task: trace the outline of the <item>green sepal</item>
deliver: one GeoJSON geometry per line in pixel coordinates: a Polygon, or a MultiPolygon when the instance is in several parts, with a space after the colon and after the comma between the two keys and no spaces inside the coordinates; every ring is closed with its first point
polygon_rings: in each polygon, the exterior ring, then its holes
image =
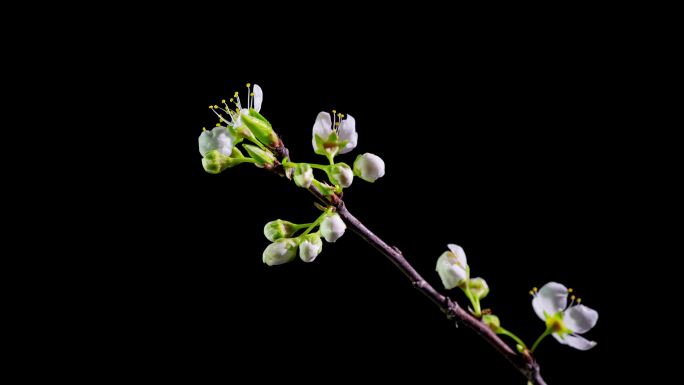
{"type": "Polygon", "coordinates": [[[251,108],[248,114],[242,113],[241,118],[242,123],[249,129],[260,142],[268,146],[275,147],[279,142],[278,136],[273,130],[271,124],[262,116],[251,108]]]}
{"type": "Polygon", "coordinates": [[[262,150],[256,146],[247,144],[243,144],[244,149],[248,152],[251,157],[257,161],[256,165],[262,167],[266,165],[273,165],[275,161],[275,158],[273,154],[267,151],[262,150]]]}

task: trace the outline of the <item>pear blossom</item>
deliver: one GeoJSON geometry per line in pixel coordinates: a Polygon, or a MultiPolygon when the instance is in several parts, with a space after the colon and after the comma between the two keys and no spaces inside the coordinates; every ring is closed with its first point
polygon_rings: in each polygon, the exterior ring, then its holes
{"type": "Polygon", "coordinates": [[[463,248],[455,244],[448,244],[449,251],[443,253],[437,260],[436,269],[446,289],[452,289],[461,285],[468,279],[467,262],[466,256],[463,248]]]}
{"type": "Polygon", "coordinates": [[[342,220],[337,213],[335,213],[325,218],[320,225],[320,229],[321,233],[327,242],[333,243],[343,235],[346,229],[346,225],[342,220]]]}
{"type": "Polygon", "coordinates": [[[331,156],[348,153],[356,147],[358,140],[358,136],[355,126],[355,120],[350,114],[343,119],[344,115],[333,110],[333,116],[326,112],[321,112],[318,114],[313,127],[312,138],[312,143],[315,153],[322,155],[331,156]],[[348,142],[340,149],[340,144],[345,141],[348,142]]]}
{"type": "Polygon", "coordinates": [[[551,331],[554,338],[562,344],[570,346],[579,350],[587,350],[593,348],[597,343],[586,339],[580,335],[585,333],[594,327],[598,319],[598,312],[584,305],[574,303],[575,295],[571,297],[573,301],[568,305],[568,294],[570,290],[560,283],[554,282],[549,282],[543,286],[540,290],[533,290],[533,296],[532,305],[534,310],[538,317],[546,323],[547,329],[551,331]]]}
{"type": "Polygon", "coordinates": [[[267,145],[274,146],[280,141],[273,130],[270,123],[259,113],[263,100],[263,92],[260,86],[255,84],[250,90],[251,84],[247,83],[248,92],[247,103],[246,107],[242,106],[238,91],[228,102],[222,100],[223,107],[215,105],[208,107],[219,117],[219,122],[225,124],[234,135],[241,138],[255,138],[267,145]],[[233,103],[234,107],[229,106],[229,103],[233,103]],[[228,119],[223,115],[227,113],[228,119]]]}
{"type": "Polygon", "coordinates": [[[385,162],[379,157],[371,153],[366,153],[357,157],[354,163],[354,174],[367,182],[372,182],[385,175],[385,162]]]}

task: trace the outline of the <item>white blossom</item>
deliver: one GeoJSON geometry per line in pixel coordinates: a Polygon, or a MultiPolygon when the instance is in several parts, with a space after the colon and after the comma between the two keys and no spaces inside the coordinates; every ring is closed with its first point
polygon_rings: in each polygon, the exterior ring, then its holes
{"type": "Polygon", "coordinates": [[[578,304],[574,305],[574,296],[573,301],[569,306],[567,298],[569,291],[564,285],[556,282],[549,282],[538,291],[533,291],[533,296],[532,305],[534,310],[538,317],[546,323],[553,331],[553,337],[562,344],[567,345],[580,350],[587,350],[593,348],[597,343],[586,339],[580,335],[585,333],[594,327],[598,319],[598,312],[584,305],[578,304]]]}

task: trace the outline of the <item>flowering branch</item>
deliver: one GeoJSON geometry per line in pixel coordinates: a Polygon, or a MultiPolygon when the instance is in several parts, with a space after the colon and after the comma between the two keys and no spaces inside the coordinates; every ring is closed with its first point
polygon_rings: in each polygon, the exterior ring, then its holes
{"type": "Polygon", "coordinates": [[[398,248],[390,246],[367,228],[348,211],[342,198],[343,189],[351,186],[355,177],[371,183],[385,175],[385,163],[378,155],[367,153],[358,156],[351,167],[343,162],[335,163],[335,156],[353,151],[358,141],[355,119],[350,115],[322,112],[318,114],[312,131],[312,145],[315,153],[327,157],[328,165],[292,162],[289,152],[266,118],[259,113],[263,99],[263,92],[257,84],[252,90],[248,82],[247,108],[243,108],[237,91],[229,101],[236,109],[223,100],[223,108],[218,105],[209,106],[219,119],[219,123],[211,130],[204,129],[199,138],[199,152],[203,156],[202,165],[207,172],[215,174],[244,163],[252,164],[292,180],[296,185],[311,192],[320,202],[317,206],[323,213],[309,223],[298,224],[279,219],[268,222],[264,228],[264,234],[271,243],[263,252],[263,262],[271,267],[295,260],[298,251],[301,261],[313,262],[323,249],[322,238],[329,243],[335,243],[349,228],[390,260],[411,282],[413,286],[438,306],[447,318],[466,325],[488,342],[528,380],[528,384],[545,385],[539,366],[532,354],[541,341],[550,335],[560,343],[581,350],[591,349],[597,344],[580,336],[595,326],[599,314],[594,310],[581,304],[581,299],[572,295],[568,305],[568,295],[573,291],[557,282],[549,282],[540,289],[535,288],[529,293],[533,295],[532,306],[538,317],[545,322],[546,328],[530,349],[519,337],[502,327],[499,318],[488,309],[483,311],[480,303],[490,291],[486,281],[480,277],[471,278],[471,271],[463,247],[453,244],[437,259],[436,270],[446,290],[461,288],[474,310],[466,310],[448,297],[441,294],[421,276],[405,258],[398,248]],[[328,182],[314,178],[313,169],[325,172],[328,182]],[[516,342],[517,352],[500,338],[504,335],[516,342]],[[248,156],[243,155],[237,145],[241,143],[248,156]]]}
{"type": "MultiPolygon", "coordinates": [[[[455,302],[441,294],[420,275],[406,259],[398,248],[390,246],[370,230],[352,214],[348,210],[344,202],[338,195],[334,194],[327,198],[312,184],[308,190],[322,203],[332,205],[343,220],[350,229],[385,256],[409,279],[414,287],[434,303],[449,319],[465,325],[473,330],[491,345],[533,384],[538,385],[547,385],[540,373],[540,367],[530,353],[519,355],[483,322],[474,317],[455,302]]],[[[279,145],[274,151],[279,158],[284,158],[290,154],[281,141],[279,145]]],[[[285,176],[285,169],[281,165],[277,165],[271,170],[282,176],[285,176]]]]}

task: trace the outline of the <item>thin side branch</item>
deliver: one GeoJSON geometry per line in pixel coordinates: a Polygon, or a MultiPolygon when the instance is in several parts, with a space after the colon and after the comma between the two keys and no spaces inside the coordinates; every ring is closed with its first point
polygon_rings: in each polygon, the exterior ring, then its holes
{"type": "MultiPolygon", "coordinates": [[[[388,245],[348,211],[342,199],[334,194],[329,198],[325,196],[312,185],[309,190],[318,200],[325,204],[334,206],[337,212],[350,229],[388,258],[412,283],[415,288],[431,300],[449,319],[465,325],[473,330],[491,345],[513,365],[531,383],[537,385],[547,385],[540,373],[540,367],[534,358],[527,351],[524,355],[518,354],[486,325],[449,298],[442,295],[420,275],[404,257],[402,252],[397,248],[388,245]]],[[[279,147],[275,148],[276,154],[280,160],[289,155],[288,151],[281,142],[279,147]]],[[[285,169],[278,163],[271,170],[285,177],[285,169]]]]}

